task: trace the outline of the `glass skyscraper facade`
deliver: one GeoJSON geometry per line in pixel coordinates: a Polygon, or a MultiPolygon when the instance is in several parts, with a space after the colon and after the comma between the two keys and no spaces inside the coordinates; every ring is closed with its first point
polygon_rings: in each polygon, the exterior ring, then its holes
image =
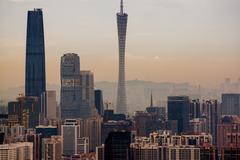
{"type": "Polygon", "coordinates": [[[168,119],[169,121],[173,121],[177,122],[177,131],[178,133],[187,132],[189,129],[190,111],[190,102],[189,97],[185,96],[169,96],[168,99],[168,119]]]}
{"type": "Polygon", "coordinates": [[[78,55],[74,53],[67,53],[62,56],[61,59],[61,97],[60,101],[61,105],[61,118],[65,119],[68,118],[80,118],[79,107],[80,109],[81,101],[81,95],[80,76],[80,59],[78,55]]]}
{"type": "Polygon", "coordinates": [[[119,69],[118,84],[117,97],[117,101],[116,112],[118,113],[122,113],[126,114],[127,112],[126,92],[125,83],[125,50],[126,38],[127,22],[128,16],[127,14],[123,12],[123,1],[121,0],[121,9],[119,13],[117,13],[117,18],[118,34],[119,52],[119,69]]]}
{"type": "Polygon", "coordinates": [[[40,9],[35,9],[32,11],[28,11],[27,27],[26,48],[26,63],[25,67],[26,72],[25,77],[25,95],[28,96],[40,96],[46,89],[45,67],[45,56],[44,37],[43,16],[42,10],[40,9]]]}

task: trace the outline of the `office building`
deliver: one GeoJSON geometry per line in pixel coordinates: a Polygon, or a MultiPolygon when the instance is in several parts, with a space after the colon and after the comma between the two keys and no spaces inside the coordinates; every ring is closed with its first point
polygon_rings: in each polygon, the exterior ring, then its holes
{"type": "Polygon", "coordinates": [[[77,154],[77,139],[79,136],[79,126],[76,120],[72,119],[66,119],[64,123],[65,124],[61,126],[61,130],[62,146],[62,154],[67,156],[71,156],[72,155],[77,154]]]}
{"type": "Polygon", "coordinates": [[[202,109],[202,117],[206,119],[206,131],[207,133],[211,133],[213,136],[213,140],[214,144],[216,144],[217,138],[217,127],[218,121],[220,114],[220,105],[217,100],[206,100],[208,101],[203,101],[201,111],[202,109]]]}
{"type": "Polygon", "coordinates": [[[42,101],[41,103],[42,107],[41,111],[44,117],[44,119],[57,119],[57,104],[56,95],[56,91],[52,91],[48,90],[50,91],[45,91],[41,96],[41,101],[42,101]]]}
{"type": "Polygon", "coordinates": [[[33,143],[33,160],[38,160],[42,158],[42,139],[41,134],[37,134],[31,131],[30,131],[25,135],[25,139],[24,141],[28,142],[33,143]]]}
{"type": "Polygon", "coordinates": [[[104,114],[104,110],[103,97],[102,90],[95,90],[95,106],[97,110],[99,115],[103,116],[104,114]]]}
{"type": "Polygon", "coordinates": [[[102,146],[97,146],[96,149],[96,157],[95,155],[96,159],[97,160],[104,160],[104,145],[100,145],[102,146]]]}
{"type": "Polygon", "coordinates": [[[35,9],[32,11],[28,11],[27,24],[26,48],[26,55],[25,76],[25,95],[28,96],[40,96],[46,89],[45,67],[45,55],[44,36],[43,15],[42,10],[40,9],[35,9]]]}
{"type": "Polygon", "coordinates": [[[110,132],[107,139],[106,140],[104,146],[104,159],[107,160],[125,160],[130,158],[130,151],[131,137],[131,133],[126,131],[127,132],[122,131],[118,131],[116,132],[110,132]]]}
{"type": "Polygon", "coordinates": [[[77,154],[85,154],[89,153],[89,138],[87,137],[83,137],[81,138],[77,138],[77,154]]]}
{"type": "Polygon", "coordinates": [[[19,143],[4,144],[0,145],[0,159],[3,160],[33,160],[33,144],[28,142],[17,142],[19,143]]]}
{"type": "Polygon", "coordinates": [[[61,136],[52,136],[49,138],[44,138],[43,140],[44,150],[43,152],[44,156],[43,156],[45,160],[60,160],[62,158],[61,153],[62,149],[62,145],[61,136]]]}
{"type": "Polygon", "coordinates": [[[94,77],[92,72],[90,71],[80,71],[80,77],[81,93],[81,97],[80,114],[80,118],[88,118],[92,116],[93,110],[95,108],[94,91],[94,77]]]}
{"type": "Polygon", "coordinates": [[[190,120],[196,118],[200,118],[201,113],[200,110],[201,107],[200,102],[197,98],[196,100],[192,100],[190,103],[190,120]]]}
{"type": "Polygon", "coordinates": [[[4,136],[5,143],[13,143],[18,141],[19,137],[23,136],[25,133],[26,128],[23,128],[25,127],[18,124],[17,124],[13,126],[4,125],[0,125],[0,133],[3,133],[4,135],[4,136]]]}
{"type": "Polygon", "coordinates": [[[51,125],[47,126],[39,125],[41,126],[36,126],[36,127],[35,131],[36,129],[36,134],[41,134],[41,137],[44,138],[51,138],[49,137],[54,136],[58,135],[58,130],[56,126],[49,126],[51,125]]]}
{"type": "Polygon", "coordinates": [[[17,98],[17,101],[8,103],[8,109],[10,125],[18,124],[22,125],[26,128],[33,128],[38,125],[39,125],[39,119],[41,112],[41,105],[40,98],[38,97],[27,97],[21,96],[17,98]]]}
{"type": "Polygon", "coordinates": [[[231,115],[233,116],[229,115],[228,116],[224,116],[222,117],[220,122],[217,126],[217,145],[219,149],[226,148],[239,148],[240,146],[240,138],[239,140],[240,132],[240,118],[239,116],[231,115]]]}
{"type": "Polygon", "coordinates": [[[170,122],[172,121],[176,123],[177,125],[177,133],[180,133],[189,131],[190,109],[190,102],[189,97],[185,96],[172,96],[168,97],[168,119],[170,122]]]}
{"type": "Polygon", "coordinates": [[[208,130],[207,128],[208,124],[207,123],[207,119],[205,118],[193,118],[195,119],[191,119],[189,123],[190,131],[191,132],[198,133],[207,132],[208,134],[208,130]]]}
{"type": "Polygon", "coordinates": [[[127,24],[128,14],[124,13],[123,8],[123,0],[121,0],[121,6],[120,11],[121,12],[117,13],[117,17],[118,35],[119,53],[119,67],[118,84],[117,95],[116,112],[126,114],[127,112],[127,102],[126,97],[125,78],[125,52],[126,36],[127,24]]]}
{"type": "Polygon", "coordinates": [[[226,147],[228,148],[223,148],[218,152],[221,152],[221,160],[239,160],[240,158],[240,148],[236,148],[226,147]]]}
{"type": "Polygon", "coordinates": [[[133,127],[133,122],[129,120],[113,121],[112,120],[110,121],[104,122],[102,125],[102,132],[101,137],[102,135],[101,139],[102,139],[101,141],[103,145],[108,136],[110,132],[117,131],[122,131],[122,130],[131,132],[134,128],[133,127]]]}
{"type": "Polygon", "coordinates": [[[104,109],[104,114],[103,119],[104,117],[104,122],[106,122],[110,120],[115,121],[119,121],[124,120],[122,121],[126,120],[126,115],[124,114],[120,114],[114,113],[114,110],[110,109],[106,109],[105,111],[104,109]]]}
{"type": "Polygon", "coordinates": [[[240,117],[240,94],[222,94],[222,107],[221,105],[222,111],[222,115],[239,115],[240,117]]]}
{"type": "MultiPolygon", "coordinates": [[[[157,121],[154,121],[152,114],[147,112],[141,111],[137,111],[136,113],[135,111],[134,120],[134,128],[136,131],[136,135],[139,136],[148,136],[152,131],[152,127],[156,126],[154,125],[159,123],[155,122],[157,121]]],[[[156,128],[153,130],[157,130],[157,128],[156,128]]],[[[160,128],[160,125],[159,126],[160,128]]]]}
{"type": "Polygon", "coordinates": [[[80,62],[79,57],[77,54],[73,53],[66,53],[68,54],[64,54],[61,58],[61,93],[60,97],[61,113],[61,117],[62,119],[73,118],[80,118],[81,95],[80,76],[80,62]]]}
{"type": "Polygon", "coordinates": [[[96,146],[102,145],[101,144],[101,137],[102,121],[102,117],[98,116],[94,116],[96,117],[91,117],[86,119],[82,119],[78,120],[78,124],[80,125],[80,133],[79,137],[81,138],[84,137],[88,137],[89,141],[89,152],[95,152],[96,146]]]}

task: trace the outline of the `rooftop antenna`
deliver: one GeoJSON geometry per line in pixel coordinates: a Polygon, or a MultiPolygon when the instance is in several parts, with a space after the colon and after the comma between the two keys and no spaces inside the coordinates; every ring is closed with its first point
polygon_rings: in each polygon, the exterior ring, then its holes
{"type": "Polygon", "coordinates": [[[123,0],[121,0],[121,2],[120,9],[121,7],[120,13],[123,14],[123,0]]]}
{"type": "Polygon", "coordinates": [[[152,90],[151,91],[151,100],[150,107],[153,107],[153,101],[152,90]]]}

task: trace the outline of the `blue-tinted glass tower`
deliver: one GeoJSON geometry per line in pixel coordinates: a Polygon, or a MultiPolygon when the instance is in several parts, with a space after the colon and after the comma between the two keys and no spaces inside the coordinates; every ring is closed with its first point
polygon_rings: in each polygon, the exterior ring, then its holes
{"type": "Polygon", "coordinates": [[[123,12],[123,0],[121,0],[121,9],[119,13],[117,13],[117,18],[118,34],[119,52],[119,71],[118,82],[117,101],[116,112],[126,114],[127,112],[126,92],[125,85],[125,46],[126,38],[127,22],[128,16],[127,14],[123,12]]]}
{"type": "Polygon", "coordinates": [[[80,118],[80,114],[81,98],[81,93],[80,74],[80,59],[78,55],[74,53],[66,53],[68,54],[64,54],[61,58],[61,67],[60,65],[61,71],[61,97],[60,101],[61,105],[61,118],[63,119],[80,118]]]}
{"type": "Polygon", "coordinates": [[[102,91],[100,90],[95,90],[95,106],[97,110],[100,115],[104,115],[104,111],[103,98],[102,91]]]}
{"type": "Polygon", "coordinates": [[[168,98],[168,120],[171,121],[176,121],[177,123],[177,131],[179,134],[184,132],[188,132],[189,130],[190,111],[190,102],[189,97],[185,96],[171,96],[169,97],[168,98]]]}
{"type": "Polygon", "coordinates": [[[28,11],[27,27],[26,48],[26,59],[25,72],[26,70],[25,77],[25,95],[28,96],[39,96],[46,90],[45,69],[45,57],[44,36],[43,17],[42,10],[40,9],[35,9],[32,11],[28,11]]]}

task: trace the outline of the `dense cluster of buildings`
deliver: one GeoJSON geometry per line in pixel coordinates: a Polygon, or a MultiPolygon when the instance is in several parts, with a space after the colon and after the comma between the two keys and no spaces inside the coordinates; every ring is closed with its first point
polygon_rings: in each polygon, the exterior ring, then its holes
{"type": "Polygon", "coordinates": [[[137,111],[133,114],[127,113],[127,104],[125,84],[125,45],[127,22],[128,15],[123,12],[123,3],[121,0],[121,9],[117,16],[119,43],[119,76],[117,96],[116,111],[104,107],[103,96],[103,92],[94,88],[94,74],[90,71],[84,71],[80,69],[80,59],[77,53],[66,53],[61,58],[61,64],[60,77],[61,81],[60,104],[57,103],[56,96],[56,91],[46,90],[45,65],[44,31],[43,26],[43,15],[41,9],[35,9],[28,12],[26,56],[26,70],[25,95],[20,94],[15,101],[8,102],[8,113],[4,115],[0,114],[0,160],[58,160],[63,159],[80,160],[176,160],[240,160],[240,93],[226,93],[222,94],[222,102],[215,100],[204,100],[192,99],[187,96],[169,96],[167,102],[167,106],[154,106],[152,93],[150,104],[144,111],[137,111]]]}

